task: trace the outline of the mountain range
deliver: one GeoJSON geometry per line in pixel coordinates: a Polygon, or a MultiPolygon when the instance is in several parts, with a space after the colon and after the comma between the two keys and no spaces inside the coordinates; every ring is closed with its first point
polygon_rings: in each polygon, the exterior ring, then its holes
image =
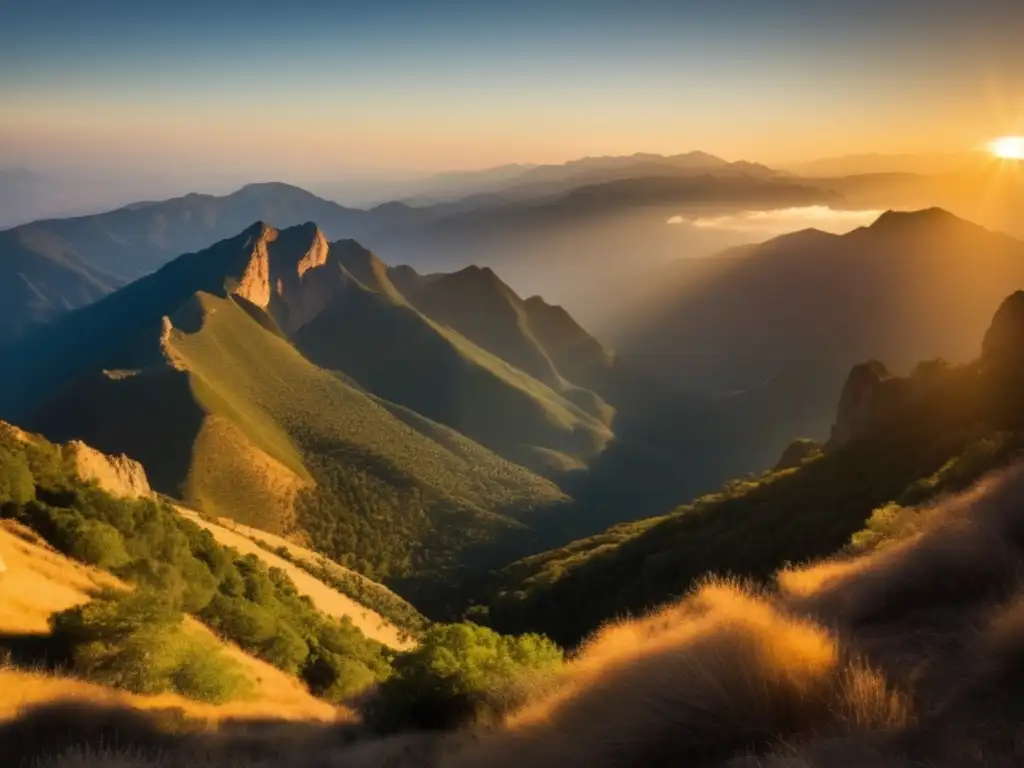
{"type": "MultiPolygon", "coordinates": [[[[474,263],[514,275],[517,285],[550,295],[553,287],[567,284],[566,275],[584,266],[567,251],[565,236],[573,239],[573,250],[603,261],[604,245],[612,242],[608,224],[625,215],[631,222],[614,221],[612,238],[628,238],[653,261],[671,245],[661,224],[680,205],[742,206],[794,204],[832,199],[836,195],[801,184],[750,163],[730,163],[699,152],[676,157],[640,155],[627,158],[590,158],[565,165],[524,168],[515,178],[521,186],[496,189],[439,202],[391,202],[367,209],[348,208],[289,184],[275,183],[249,184],[228,195],[191,194],[167,200],[137,202],[100,214],[34,221],[3,232],[0,241],[0,277],[6,283],[18,280],[42,285],[41,271],[57,288],[44,291],[44,300],[54,307],[79,306],[82,302],[64,301],[66,293],[81,292],[79,275],[53,276],[55,255],[72,266],[72,273],[84,264],[92,273],[94,294],[150,273],[182,253],[197,251],[237,233],[257,219],[284,228],[315,220],[330,239],[352,238],[399,261],[426,269],[452,271],[474,263]],[[526,276],[542,264],[546,275],[526,276]],[[644,212],[644,223],[631,223],[637,212],[644,212]]],[[[6,311],[19,322],[4,325],[0,346],[41,317],[34,295],[12,296],[6,311]]],[[[22,177],[9,174],[13,185],[22,177]]]]}
{"type": "MultiPolygon", "coordinates": [[[[872,225],[841,236],[810,230],[648,270],[623,254],[652,241],[597,214],[556,232],[539,225],[529,203],[456,214],[443,205],[421,210],[397,204],[367,211],[343,208],[296,188],[273,184],[250,187],[223,198],[194,195],[163,203],[141,204],[99,216],[39,223],[0,233],[0,268],[16,271],[1,333],[11,342],[39,324],[125,283],[77,255],[81,250],[117,270],[134,263],[164,264],[171,250],[193,242],[201,254],[211,239],[255,209],[291,222],[316,209],[331,225],[319,227],[348,300],[301,305],[301,328],[276,297],[267,328],[281,335],[308,362],[381,399],[407,419],[412,412],[529,471],[555,480],[584,508],[566,534],[598,530],[626,507],[640,517],[715,487],[735,474],[769,466],[792,433],[824,438],[844,374],[856,360],[876,354],[900,369],[929,356],[965,361],[994,301],[1023,280],[1020,241],[978,227],[940,210],[884,214],[872,225]],[[610,286],[584,305],[607,316],[597,336],[615,340],[615,358],[567,312],[536,296],[525,300],[489,267],[458,264],[452,273],[387,266],[353,238],[335,238],[374,219],[403,220],[410,243],[419,232],[424,253],[447,239],[441,234],[456,221],[469,242],[492,244],[472,252],[487,262],[488,247],[535,243],[528,256],[508,262],[512,273],[560,274],[565,284],[610,286]],[[612,250],[622,257],[597,270],[593,261],[612,250]],[[371,329],[365,334],[339,333],[337,327],[371,329]],[[51,229],[85,245],[72,246],[51,229]]],[[[188,270],[170,265],[138,281],[106,310],[73,314],[64,327],[100,325],[98,347],[87,337],[44,328],[3,357],[20,374],[0,388],[4,414],[19,420],[40,411],[42,400],[108,351],[107,343],[136,333],[135,318],[154,324],[198,291],[222,298],[225,276],[240,280],[242,267],[199,269],[206,256],[195,255],[188,270]],[[166,306],[155,299],[177,284],[166,306]]],[[[163,487],[180,493],[191,462],[182,459],[163,487]]],[[[534,208],[550,212],[585,194],[584,187],[534,208]]],[[[662,178],[687,186],[705,177],[692,175],[662,178]]],[[[754,183],[790,183],[789,178],[766,174],[754,183]]],[[[128,358],[106,369],[142,370],[128,358]]],[[[249,226],[250,220],[224,235],[227,241],[249,226]]],[[[657,238],[676,230],[659,222],[657,238]]]]}
{"type": "Polygon", "coordinates": [[[56,439],[81,438],[105,451],[130,454],[145,465],[154,487],[203,511],[270,530],[308,536],[333,554],[377,573],[408,574],[454,561],[462,549],[523,527],[544,508],[561,506],[566,500],[558,488],[525,467],[549,474],[584,467],[611,438],[612,411],[596,393],[570,382],[558,367],[599,380],[613,359],[568,316],[539,299],[523,302],[488,269],[423,277],[409,270],[391,270],[353,240],[331,243],[314,223],[279,230],[261,222],[207,249],[175,259],[156,272],[38,330],[4,356],[5,369],[19,372],[2,386],[3,413],[56,439]],[[414,299],[408,300],[389,278],[394,271],[414,299]],[[459,304],[485,311],[471,317],[459,304]]]}

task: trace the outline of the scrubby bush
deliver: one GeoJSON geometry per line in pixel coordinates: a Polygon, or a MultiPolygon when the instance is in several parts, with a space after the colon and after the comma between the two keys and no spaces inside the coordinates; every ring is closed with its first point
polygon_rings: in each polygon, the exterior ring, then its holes
{"type": "Polygon", "coordinates": [[[132,560],[126,550],[124,540],[119,531],[109,524],[96,520],[82,520],[75,532],[69,547],[69,554],[82,561],[101,568],[112,569],[125,565],[132,560]]]}
{"type": "Polygon", "coordinates": [[[29,501],[35,497],[34,483],[32,474],[23,456],[19,454],[15,454],[0,445],[0,505],[11,504],[20,505],[29,501]]]}
{"type": "Polygon", "coordinates": [[[371,720],[381,729],[388,730],[406,727],[429,728],[447,728],[467,723],[493,724],[526,702],[531,692],[557,674],[563,661],[562,650],[541,635],[503,636],[485,627],[464,623],[434,626],[424,633],[417,648],[399,655],[393,662],[394,672],[379,688],[377,700],[371,705],[371,720]]]}
{"type": "Polygon", "coordinates": [[[331,567],[328,560],[322,557],[315,565],[295,555],[285,546],[272,547],[265,541],[254,539],[256,544],[296,566],[343,594],[376,612],[399,629],[404,637],[416,637],[430,625],[429,620],[408,602],[384,587],[359,574],[331,567]]]}
{"type": "Polygon", "coordinates": [[[221,653],[214,640],[186,630],[181,613],[158,593],[142,589],[132,592],[111,592],[85,605],[56,614],[51,621],[54,639],[66,652],[74,672],[89,680],[139,693],[151,694],[172,691],[199,700],[221,702],[245,693],[249,684],[241,669],[221,653]]]}

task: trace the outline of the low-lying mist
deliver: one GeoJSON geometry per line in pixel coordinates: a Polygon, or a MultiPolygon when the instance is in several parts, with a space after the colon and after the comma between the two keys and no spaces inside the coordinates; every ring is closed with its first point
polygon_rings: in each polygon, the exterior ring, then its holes
{"type": "Polygon", "coordinates": [[[866,209],[838,209],[825,205],[813,205],[763,210],[745,210],[709,216],[686,217],[679,215],[669,218],[667,223],[671,225],[687,224],[701,230],[729,230],[749,235],[752,240],[775,236],[808,228],[812,228],[837,234],[841,234],[861,226],[868,226],[881,215],[882,210],[866,209]]]}

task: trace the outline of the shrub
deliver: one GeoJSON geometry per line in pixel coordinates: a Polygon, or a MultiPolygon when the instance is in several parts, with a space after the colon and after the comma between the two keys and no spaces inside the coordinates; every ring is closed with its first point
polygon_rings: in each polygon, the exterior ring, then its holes
{"type": "Polygon", "coordinates": [[[35,494],[33,476],[23,456],[14,454],[0,444],[0,505],[10,503],[21,505],[35,498],[35,494]]]}
{"type": "Polygon", "coordinates": [[[243,693],[249,684],[237,665],[224,657],[214,641],[186,631],[181,613],[164,597],[149,590],[141,589],[133,592],[108,593],[85,605],[56,614],[51,621],[54,638],[65,649],[75,673],[89,680],[139,693],[151,694],[172,691],[203,701],[222,702],[243,693]]]}
{"type": "Polygon", "coordinates": [[[78,527],[70,544],[69,553],[75,558],[92,565],[107,569],[113,569],[129,563],[131,559],[125,547],[124,539],[118,530],[109,524],[95,520],[82,520],[78,527]]]}
{"type": "Polygon", "coordinates": [[[371,719],[379,727],[386,730],[412,726],[420,728],[448,728],[467,723],[495,723],[525,702],[533,685],[540,679],[551,676],[560,668],[563,656],[559,648],[543,636],[531,634],[515,637],[501,635],[487,628],[471,624],[436,625],[425,632],[418,647],[400,655],[393,662],[394,674],[380,686],[378,699],[371,707],[371,719]]]}

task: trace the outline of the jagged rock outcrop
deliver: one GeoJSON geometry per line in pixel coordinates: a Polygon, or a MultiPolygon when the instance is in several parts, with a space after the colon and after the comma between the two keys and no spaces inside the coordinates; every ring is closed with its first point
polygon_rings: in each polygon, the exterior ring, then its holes
{"type": "Polygon", "coordinates": [[[836,420],[832,428],[828,447],[838,447],[863,434],[869,427],[877,415],[880,396],[884,382],[892,378],[891,374],[883,363],[876,360],[872,360],[857,365],[852,369],[843,388],[838,407],[836,420]]]}
{"type": "Polygon", "coordinates": [[[319,314],[346,286],[346,279],[336,258],[332,258],[331,247],[322,231],[314,224],[310,223],[281,230],[262,223],[254,229],[247,253],[247,261],[242,265],[240,277],[232,293],[269,312],[285,333],[292,334],[319,314]]]}
{"type": "MultiPolygon", "coordinates": [[[[144,468],[141,463],[123,454],[117,455],[107,455],[79,440],[71,440],[61,446],[61,455],[69,467],[83,480],[94,481],[103,489],[113,495],[128,498],[137,498],[151,495],[152,491],[144,468]]],[[[0,433],[12,437],[16,440],[25,443],[35,443],[42,442],[42,436],[28,432],[8,422],[0,421],[0,433]]]]}
{"type": "Polygon", "coordinates": [[[773,472],[797,467],[812,458],[821,454],[824,447],[820,442],[806,438],[798,438],[790,443],[783,452],[780,458],[773,468],[773,472]]]}
{"type": "Polygon", "coordinates": [[[151,490],[146,473],[141,463],[130,458],[123,454],[114,456],[106,455],[78,440],[73,440],[63,446],[62,453],[73,469],[83,480],[94,481],[104,490],[113,495],[128,498],[137,498],[150,495],[151,490]]]}
{"type": "Polygon", "coordinates": [[[1004,300],[997,311],[989,328],[984,337],[982,347],[982,362],[984,367],[989,368],[1024,370],[1024,291],[1016,291],[1004,300]]]}

